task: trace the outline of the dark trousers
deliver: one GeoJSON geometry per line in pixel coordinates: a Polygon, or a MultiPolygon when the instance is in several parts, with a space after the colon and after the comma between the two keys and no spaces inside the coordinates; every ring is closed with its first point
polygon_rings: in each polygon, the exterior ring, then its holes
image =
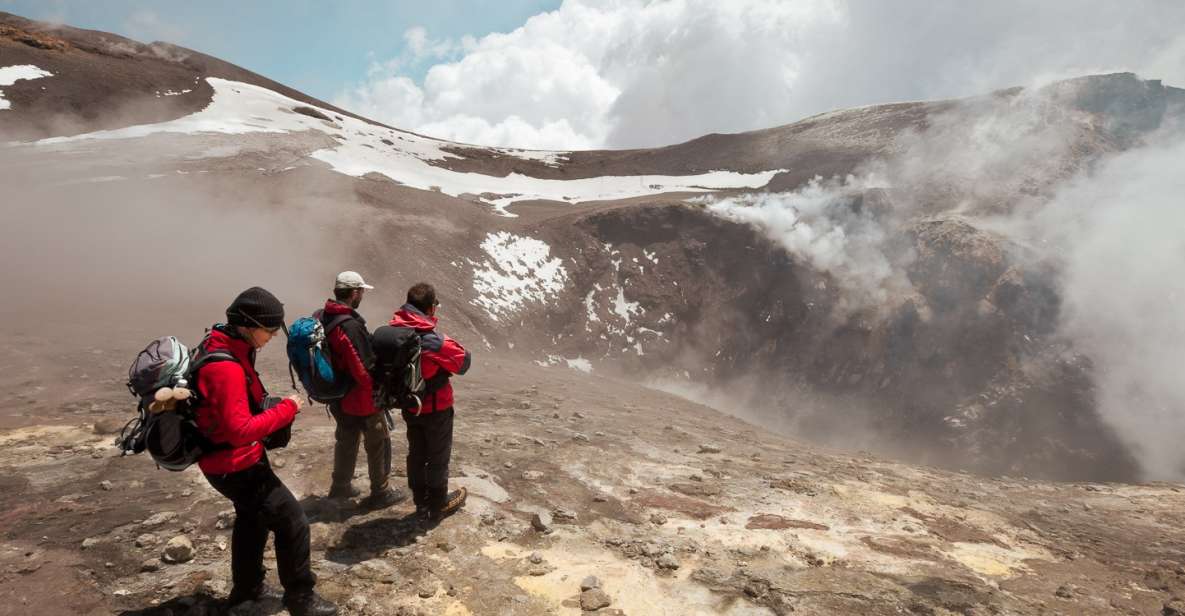
{"type": "Polygon", "coordinates": [[[365,417],[344,414],[334,404],[329,408],[336,422],[334,456],[334,467],[332,476],[333,486],[346,486],[352,482],[357,460],[359,441],[363,441],[366,452],[371,493],[379,493],[389,489],[389,479],[391,467],[392,451],[389,430],[386,413],[381,412],[365,417]]]}
{"type": "Polygon", "coordinates": [[[440,510],[447,501],[449,465],[451,454],[454,412],[453,407],[438,412],[416,415],[406,410],[401,413],[407,427],[408,452],[407,459],[407,473],[408,483],[417,509],[440,510]]]}
{"type": "Polygon", "coordinates": [[[264,578],[263,557],[269,531],[275,534],[275,547],[279,579],[284,587],[286,596],[298,596],[312,591],[316,579],[311,569],[310,556],[310,537],[308,521],[300,504],[274,473],[265,456],[259,463],[243,471],[220,475],[207,475],[207,480],[220,493],[232,501],[236,515],[232,536],[232,580],[235,588],[248,589],[256,587],[264,578]]]}

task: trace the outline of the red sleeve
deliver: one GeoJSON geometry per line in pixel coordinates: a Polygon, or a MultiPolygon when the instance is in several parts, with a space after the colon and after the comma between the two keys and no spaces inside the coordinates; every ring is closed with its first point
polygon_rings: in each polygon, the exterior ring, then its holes
{"type": "Polygon", "coordinates": [[[247,386],[242,367],[235,362],[216,362],[205,365],[198,375],[199,389],[204,397],[203,406],[214,415],[210,424],[214,427],[213,440],[239,447],[258,441],[293,422],[298,409],[292,400],[287,399],[257,415],[251,415],[247,397],[247,386]]]}
{"type": "Polygon", "coordinates": [[[372,395],[373,387],[372,378],[357,351],[341,327],[337,327],[329,336],[330,349],[337,368],[344,368],[351,376],[355,385],[354,391],[358,391],[358,395],[363,396],[368,400],[372,395]]]}
{"type": "Polygon", "coordinates": [[[443,342],[439,351],[425,351],[424,355],[430,360],[449,373],[456,375],[464,374],[468,370],[470,362],[470,354],[460,343],[448,337],[444,337],[443,342]]]}

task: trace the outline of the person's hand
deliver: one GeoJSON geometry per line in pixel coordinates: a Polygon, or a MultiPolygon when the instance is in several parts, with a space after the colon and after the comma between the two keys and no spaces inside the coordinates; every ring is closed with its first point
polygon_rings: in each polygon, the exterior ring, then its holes
{"type": "Polygon", "coordinates": [[[287,399],[292,401],[295,405],[297,412],[299,413],[304,404],[302,397],[298,394],[292,394],[288,396],[287,395],[287,399]]]}

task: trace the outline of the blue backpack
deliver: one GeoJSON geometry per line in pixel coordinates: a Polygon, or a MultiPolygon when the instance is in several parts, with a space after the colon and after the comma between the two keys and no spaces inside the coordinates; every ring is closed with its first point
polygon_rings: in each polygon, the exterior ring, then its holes
{"type": "Polygon", "coordinates": [[[311,317],[302,317],[290,326],[287,346],[290,374],[294,372],[304,387],[306,394],[311,400],[319,403],[328,404],[342,399],[354,384],[347,374],[335,374],[331,359],[330,350],[327,340],[327,334],[351,317],[347,315],[337,315],[328,324],[323,324],[321,318],[322,312],[318,311],[311,317]]]}

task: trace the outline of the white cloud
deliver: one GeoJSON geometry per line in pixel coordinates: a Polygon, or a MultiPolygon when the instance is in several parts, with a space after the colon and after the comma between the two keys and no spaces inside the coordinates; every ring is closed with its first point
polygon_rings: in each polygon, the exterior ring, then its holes
{"type": "Polygon", "coordinates": [[[403,62],[389,63],[368,81],[342,92],[334,102],[401,127],[459,140],[492,145],[562,149],[665,145],[713,132],[732,132],[776,126],[827,110],[873,103],[971,95],[997,88],[1095,72],[1127,70],[1185,85],[1185,3],[1156,1],[1060,0],[1038,3],[1016,0],[988,3],[881,2],[877,0],[728,0],[567,0],[559,9],[533,16],[515,30],[457,42],[436,41],[421,27],[406,33],[410,57],[440,59],[419,83],[402,76],[403,62]]]}

